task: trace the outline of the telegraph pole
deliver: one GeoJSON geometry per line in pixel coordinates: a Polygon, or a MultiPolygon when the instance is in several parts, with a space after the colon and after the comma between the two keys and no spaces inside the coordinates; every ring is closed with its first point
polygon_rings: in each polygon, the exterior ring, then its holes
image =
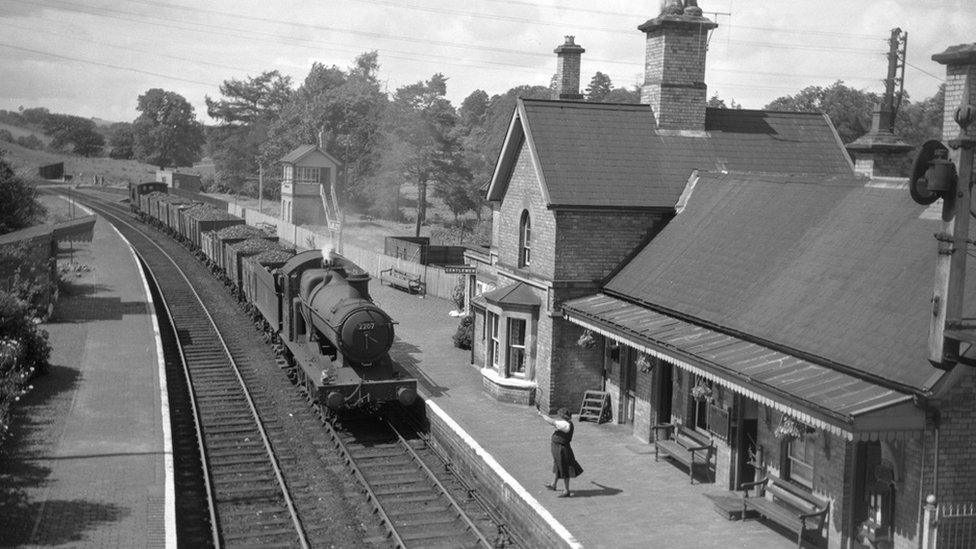
{"type": "Polygon", "coordinates": [[[258,200],[259,204],[258,206],[259,212],[263,214],[263,165],[259,162],[259,193],[258,200]]]}
{"type": "Polygon", "coordinates": [[[893,28],[889,39],[888,66],[887,76],[885,80],[885,92],[882,105],[882,112],[891,112],[890,119],[886,121],[889,125],[886,129],[893,132],[896,118],[903,94],[905,63],[907,48],[907,34],[899,28],[893,28]],[[895,91],[896,85],[898,89],[897,96],[895,91]]]}

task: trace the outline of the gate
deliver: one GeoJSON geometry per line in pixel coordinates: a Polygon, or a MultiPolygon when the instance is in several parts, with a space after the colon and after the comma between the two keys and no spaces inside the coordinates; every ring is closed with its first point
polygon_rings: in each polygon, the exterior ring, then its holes
{"type": "Polygon", "coordinates": [[[929,495],[924,506],[922,549],[962,549],[976,547],[976,502],[937,502],[934,495],[929,495]]]}

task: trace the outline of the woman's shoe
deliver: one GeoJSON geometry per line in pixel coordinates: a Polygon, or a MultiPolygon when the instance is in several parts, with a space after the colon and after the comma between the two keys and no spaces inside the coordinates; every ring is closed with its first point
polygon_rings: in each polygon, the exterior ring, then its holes
{"type": "Polygon", "coordinates": [[[557,497],[563,498],[561,497],[567,497],[565,498],[571,497],[571,492],[567,492],[569,491],[561,493],[557,497]]]}
{"type": "Polygon", "coordinates": [[[556,488],[554,484],[546,484],[545,487],[549,490],[553,491],[557,489],[556,488]]]}

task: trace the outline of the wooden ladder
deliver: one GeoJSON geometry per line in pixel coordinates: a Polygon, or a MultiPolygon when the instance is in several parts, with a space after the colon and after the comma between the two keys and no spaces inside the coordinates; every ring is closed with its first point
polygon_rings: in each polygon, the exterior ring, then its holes
{"type": "Polygon", "coordinates": [[[611,418],[610,405],[610,395],[608,392],[587,390],[584,395],[579,412],[579,421],[595,421],[599,423],[607,421],[611,418]]]}

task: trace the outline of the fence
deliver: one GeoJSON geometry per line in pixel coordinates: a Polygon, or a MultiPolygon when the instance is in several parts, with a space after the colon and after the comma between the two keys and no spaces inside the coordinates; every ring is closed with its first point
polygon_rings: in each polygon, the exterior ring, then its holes
{"type": "Polygon", "coordinates": [[[924,506],[923,514],[922,549],[967,549],[976,547],[976,502],[937,502],[935,495],[929,495],[924,506]]]}
{"type": "MultiPolygon", "coordinates": [[[[392,267],[414,275],[419,275],[426,285],[427,295],[451,300],[456,286],[464,280],[462,275],[447,272],[445,268],[431,265],[427,266],[411,261],[386,255],[373,250],[343,243],[342,249],[338,250],[343,256],[357,264],[372,276],[378,280],[381,271],[392,267]]],[[[284,221],[279,218],[248,209],[235,204],[227,204],[228,212],[243,218],[249,225],[269,227],[273,226],[277,235],[281,240],[290,242],[300,249],[321,249],[330,245],[330,236],[317,233],[284,221]]]]}

